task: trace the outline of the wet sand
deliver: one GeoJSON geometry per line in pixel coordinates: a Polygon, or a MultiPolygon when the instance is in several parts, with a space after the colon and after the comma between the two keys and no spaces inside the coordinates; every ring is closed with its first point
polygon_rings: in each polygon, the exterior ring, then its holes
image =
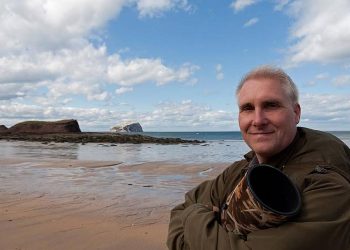
{"type": "Polygon", "coordinates": [[[91,161],[18,158],[2,158],[0,162],[0,249],[155,249],[166,249],[165,245],[170,211],[175,205],[183,201],[184,193],[206,179],[212,178],[221,172],[229,164],[177,164],[166,162],[151,162],[134,165],[124,165],[119,162],[107,161],[91,161]]]}

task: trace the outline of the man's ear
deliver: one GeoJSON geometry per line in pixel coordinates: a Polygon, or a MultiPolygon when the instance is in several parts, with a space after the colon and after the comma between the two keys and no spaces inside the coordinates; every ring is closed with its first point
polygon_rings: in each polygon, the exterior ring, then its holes
{"type": "Polygon", "coordinates": [[[301,113],[301,108],[299,103],[297,103],[294,105],[295,121],[297,125],[300,121],[301,113]]]}

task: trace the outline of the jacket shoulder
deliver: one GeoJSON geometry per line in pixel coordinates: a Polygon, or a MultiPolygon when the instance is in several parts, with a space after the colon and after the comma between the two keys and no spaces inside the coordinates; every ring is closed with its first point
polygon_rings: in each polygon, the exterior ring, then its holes
{"type": "Polygon", "coordinates": [[[301,138],[301,143],[297,146],[299,147],[293,161],[295,163],[299,163],[312,162],[316,164],[332,166],[337,171],[344,175],[349,179],[350,177],[350,149],[345,143],[335,136],[329,133],[311,129],[305,128],[298,128],[301,138]]]}

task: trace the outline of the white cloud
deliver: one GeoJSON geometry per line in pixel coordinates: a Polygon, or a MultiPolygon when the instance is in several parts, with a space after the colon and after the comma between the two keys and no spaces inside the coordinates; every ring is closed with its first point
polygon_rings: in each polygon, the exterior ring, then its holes
{"type": "Polygon", "coordinates": [[[116,89],[116,91],[115,91],[117,95],[119,95],[129,92],[133,91],[133,88],[129,87],[123,87],[116,89]]]}
{"type": "Polygon", "coordinates": [[[175,8],[182,9],[186,11],[190,11],[192,9],[191,5],[188,4],[187,0],[138,0],[137,3],[137,8],[139,11],[141,17],[149,16],[151,17],[159,15],[164,12],[175,8]]]}
{"type": "Polygon", "coordinates": [[[288,64],[292,65],[296,65],[303,62],[321,62],[325,63],[334,62],[348,62],[350,58],[350,1],[346,0],[335,0],[331,2],[324,0],[315,1],[313,0],[295,0],[288,5],[288,13],[296,20],[291,30],[291,38],[296,40],[289,49],[289,53],[288,64]]]}
{"type": "Polygon", "coordinates": [[[236,12],[240,11],[251,5],[252,5],[258,2],[257,0],[236,0],[231,3],[231,6],[235,11],[236,12]]]}
{"type": "Polygon", "coordinates": [[[58,1],[54,0],[23,0],[19,1],[7,0],[2,0],[0,11],[0,39],[1,43],[0,50],[0,55],[4,55],[15,52],[18,53],[25,51],[39,51],[58,50],[64,48],[78,48],[87,45],[92,37],[110,20],[117,17],[121,11],[126,6],[135,6],[138,10],[140,16],[154,16],[173,9],[181,9],[187,11],[191,9],[191,7],[186,0],[101,0],[97,1],[91,0],[62,0],[58,1]]]}
{"type": "Polygon", "coordinates": [[[216,67],[216,71],[222,71],[222,67],[223,68],[221,64],[217,64],[216,67]]]}
{"type": "Polygon", "coordinates": [[[40,87],[45,87],[49,89],[48,95],[56,99],[67,94],[83,94],[90,100],[105,100],[108,96],[102,89],[102,83],[106,80],[107,57],[105,47],[95,48],[90,45],[78,50],[65,49],[54,52],[44,52],[33,54],[22,54],[18,56],[13,55],[8,57],[4,57],[0,58],[0,84],[12,85],[18,88],[12,88],[11,93],[16,93],[25,89],[25,92],[34,91],[40,87]]]}
{"type": "Polygon", "coordinates": [[[206,106],[195,104],[190,100],[186,100],[178,103],[163,102],[156,106],[153,111],[138,113],[131,111],[119,112],[105,108],[85,108],[71,107],[32,105],[12,102],[10,106],[0,100],[0,116],[8,122],[5,125],[9,127],[20,121],[33,119],[40,120],[55,120],[71,118],[77,119],[82,130],[87,131],[102,130],[107,131],[112,127],[118,124],[129,121],[137,121],[141,123],[143,127],[147,130],[167,131],[172,130],[187,130],[191,128],[195,130],[222,129],[230,130],[236,122],[232,112],[221,110],[214,110],[206,106]]]}
{"type": "Polygon", "coordinates": [[[73,80],[89,79],[92,81],[100,80],[101,75],[103,75],[106,67],[106,48],[104,47],[94,48],[93,46],[89,45],[78,50],[64,49],[54,52],[50,51],[32,54],[27,54],[23,53],[17,56],[15,55],[0,58],[0,83],[37,83],[45,81],[48,82],[62,77],[73,80]]]}
{"type": "Polygon", "coordinates": [[[6,57],[0,57],[0,83],[32,83],[39,82],[46,79],[51,79],[56,77],[56,71],[46,64],[41,64],[48,61],[47,55],[41,54],[40,56],[36,56],[25,54],[21,55],[17,56],[14,55],[6,57]]]}
{"type": "Polygon", "coordinates": [[[350,122],[350,101],[347,95],[315,94],[302,94],[301,97],[302,119],[303,126],[307,126],[312,127],[317,129],[321,129],[330,130],[328,129],[348,130],[348,125],[350,122]]]}
{"type": "Polygon", "coordinates": [[[327,78],[329,78],[329,74],[327,73],[319,73],[321,74],[317,74],[315,78],[319,80],[329,79],[327,78]]]}
{"type": "Polygon", "coordinates": [[[289,0],[275,0],[276,4],[274,8],[275,11],[279,11],[283,10],[283,8],[291,1],[289,0]]]}
{"type": "Polygon", "coordinates": [[[105,46],[96,48],[91,45],[78,49],[64,49],[52,52],[44,52],[33,54],[22,54],[18,56],[14,55],[0,58],[0,86],[3,85],[3,90],[8,90],[6,96],[3,95],[1,99],[10,98],[15,98],[21,95],[30,94],[30,91],[34,91],[40,87],[48,89],[48,97],[55,101],[68,95],[83,95],[89,100],[98,100],[102,101],[106,100],[110,97],[104,89],[106,84],[114,84],[122,86],[131,86],[148,82],[154,82],[160,85],[172,82],[191,82],[195,80],[192,76],[198,68],[197,66],[186,64],[177,69],[170,68],[162,63],[160,59],[135,58],[123,61],[118,54],[108,55],[105,46]]]}
{"type": "Polygon", "coordinates": [[[259,22],[259,19],[255,17],[256,18],[253,18],[247,21],[244,25],[244,27],[249,27],[254,25],[259,22]]]}
{"type": "Polygon", "coordinates": [[[49,90],[47,96],[52,100],[56,100],[62,97],[65,98],[66,96],[75,95],[82,95],[84,96],[88,99],[86,100],[104,101],[108,99],[109,98],[109,94],[105,91],[97,84],[87,84],[83,82],[69,82],[68,84],[60,82],[56,82],[58,83],[54,83],[50,84],[49,90]]]}
{"type": "Polygon", "coordinates": [[[34,84],[30,84],[32,85],[19,83],[6,83],[4,84],[0,84],[0,100],[10,100],[15,98],[24,97],[30,92],[36,89],[38,85],[34,84]]]}
{"type": "Polygon", "coordinates": [[[2,43],[0,50],[0,54],[8,54],[8,52],[57,50],[55,49],[78,47],[86,44],[88,35],[94,30],[103,26],[106,22],[114,17],[119,13],[126,1],[124,0],[103,0],[99,1],[87,0],[78,0],[74,1],[66,0],[57,1],[49,0],[39,0],[33,1],[27,0],[21,1],[3,0],[0,10],[0,39],[2,43]]]}
{"type": "Polygon", "coordinates": [[[217,64],[216,67],[216,79],[219,80],[223,80],[224,78],[224,74],[222,70],[222,66],[221,64],[217,64]]]}
{"type": "Polygon", "coordinates": [[[0,101],[0,116],[6,120],[6,126],[9,127],[24,120],[29,120],[33,119],[38,120],[56,120],[72,118],[73,119],[77,119],[81,128],[86,131],[91,131],[101,129],[107,130],[117,121],[131,116],[131,112],[117,112],[102,108],[88,108],[76,107],[48,106],[41,105],[25,104],[17,102],[12,102],[9,106],[7,101],[6,103],[0,101]]]}
{"type": "Polygon", "coordinates": [[[332,84],[336,86],[350,86],[350,75],[340,75],[333,79],[332,84]]]}
{"type": "Polygon", "coordinates": [[[309,80],[311,81],[306,84],[310,86],[315,86],[321,81],[323,81],[329,79],[329,77],[330,77],[328,73],[321,73],[317,74],[314,78],[315,79],[309,80]]]}
{"type": "Polygon", "coordinates": [[[235,120],[232,112],[221,110],[213,110],[212,108],[194,103],[190,100],[186,100],[179,103],[163,102],[158,105],[153,112],[145,114],[140,118],[143,124],[151,130],[154,129],[166,131],[170,129],[173,130],[188,130],[189,128],[193,130],[218,129],[229,129],[233,127],[235,120]]]}
{"type": "Polygon", "coordinates": [[[55,101],[68,95],[83,95],[89,100],[106,100],[110,97],[104,89],[106,83],[129,86],[146,82],[154,82],[160,85],[173,81],[193,83],[197,80],[190,77],[199,67],[189,64],[185,64],[177,69],[162,64],[161,59],[135,58],[123,61],[118,54],[108,55],[105,45],[93,45],[89,38],[100,39],[101,30],[108,21],[117,16],[124,6],[136,6],[141,14],[151,16],[155,13],[180,8],[186,10],[190,7],[186,0],[160,0],[156,1],[138,0],[102,0],[97,2],[92,0],[78,0],[74,1],[66,0],[59,1],[49,0],[22,1],[2,0],[0,11],[0,82],[2,93],[0,99],[8,99],[33,95],[40,87],[49,89],[47,96],[55,101]],[[125,70],[120,76],[114,75],[121,70],[125,70]]]}
{"type": "Polygon", "coordinates": [[[223,80],[224,79],[224,75],[223,72],[219,72],[219,74],[218,72],[216,76],[217,80],[223,80]]]}
{"type": "Polygon", "coordinates": [[[199,69],[199,67],[194,65],[185,64],[180,68],[176,70],[168,67],[164,65],[160,59],[137,58],[132,60],[125,61],[121,61],[119,56],[115,56],[110,58],[110,64],[108,68],[108,74],[110,82],[115,82],[123,86],[130,86],[146,82],[156,82],[157,85],[162,85],[174,81],[183,82],[188,80],[195,71],[199,69]]]}

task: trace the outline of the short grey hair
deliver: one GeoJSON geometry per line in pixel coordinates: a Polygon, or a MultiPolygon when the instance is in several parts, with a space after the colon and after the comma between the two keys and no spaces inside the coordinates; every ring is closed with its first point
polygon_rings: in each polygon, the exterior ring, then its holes
{"type": "Polygon", "coordinates": [[[263,65],[265,66],[260,66],[256,68],[255,68],[246,74],[241,80],[237,87],[236,92],[236,96],[238,96],[241,89],[246,81],[253,79],[270,79],[277,80],[284,88],[287,94],[291,99],[294,104],[299,103],[299,95],[297,87],[289,75],[284,71],[280,68],[275,67],[267,65],[263,65]]]}

